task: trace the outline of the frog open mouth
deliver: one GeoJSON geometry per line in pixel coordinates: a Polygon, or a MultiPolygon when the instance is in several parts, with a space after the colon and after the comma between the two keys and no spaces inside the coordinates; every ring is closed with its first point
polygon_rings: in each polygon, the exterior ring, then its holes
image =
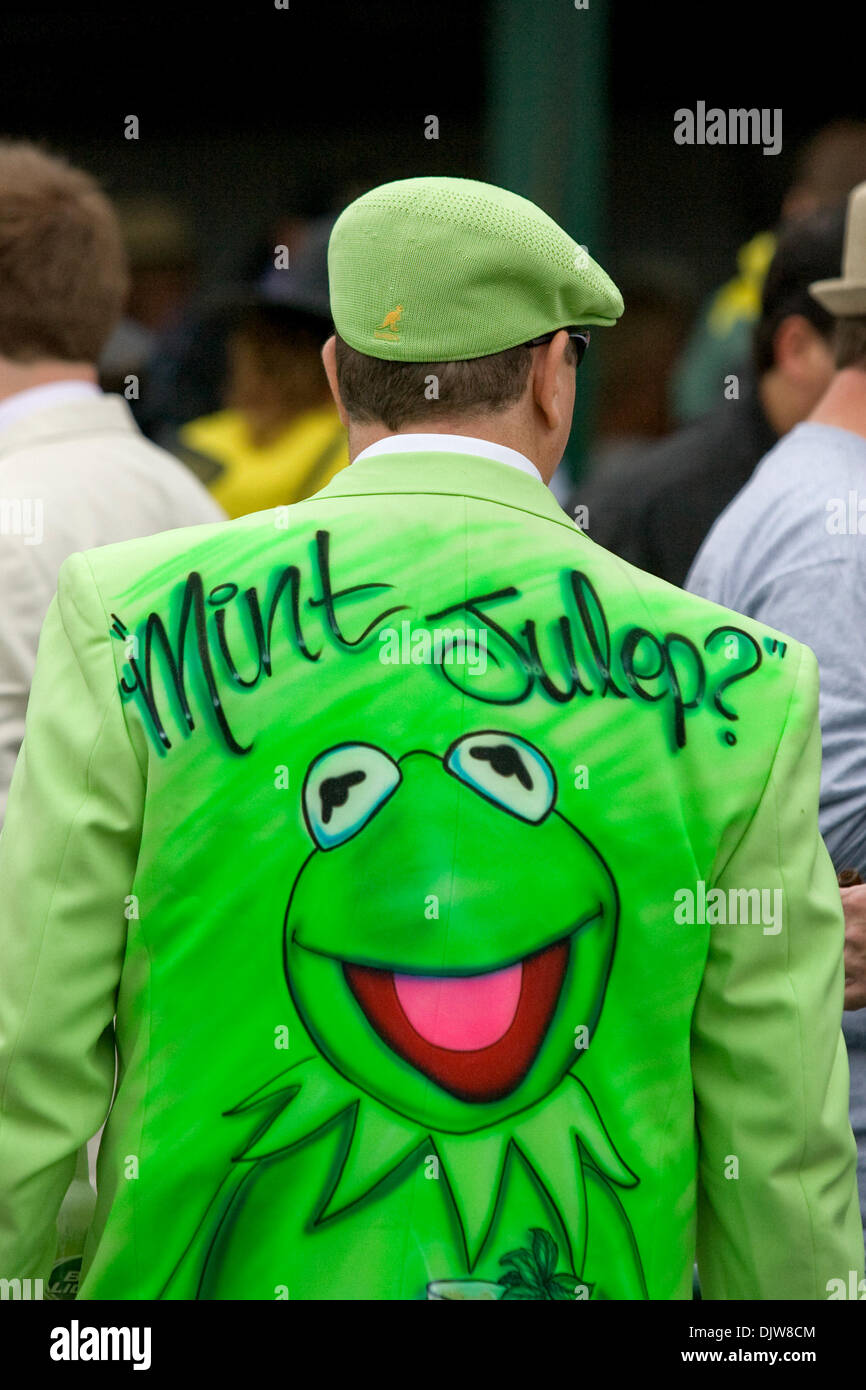
{"type": "Polygon", "coordinates": [[[426,976],[352,964],[342,964],[347,983],[370,1024],[393,1051],[449,1093],[467,1102],[486,1103],[508,1096],[526,1076],[542,1044],[559,999],[569,957],[570,938],[562,939],[507,967],[480,974],[426,976]]]}

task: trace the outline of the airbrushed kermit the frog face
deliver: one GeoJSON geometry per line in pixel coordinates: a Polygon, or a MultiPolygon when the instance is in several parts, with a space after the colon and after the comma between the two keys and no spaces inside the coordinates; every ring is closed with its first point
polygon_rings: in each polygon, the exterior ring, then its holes
{"type": "Polygon", "coordinates": [[[419,749],[396,759],[369,743],[345,743],[326,750],[309,765],[303,791],[304,817],[314,846],[292,889],[285,921],[285,968],[290,991],[306,1029],[333,1066],[358,1087],[403,1116],[442,1132],[465,1133],[488,1126],[541,1100],[580,1058],[575,1039],[591,1036],[600,1015],[617,931],[618,899],[614,880],[595,846],[556,809],[556,779],[548,760],[525,739],[500,731],[481,731],[458,738],[443,756],[419,749]]]}

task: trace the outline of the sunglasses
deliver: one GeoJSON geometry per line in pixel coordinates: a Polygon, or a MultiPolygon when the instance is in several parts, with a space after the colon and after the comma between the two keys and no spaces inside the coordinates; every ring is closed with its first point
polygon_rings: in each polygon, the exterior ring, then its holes
{"type": "MultiPolygon", "coordinates": [[[[577,360],[576,368],[580,367],[590,340],[590,330],[586,328],[568,327],[565,330],[570,338],[576,341],[577,360]]],[[[557,329],[546,333],[527,342],[525,346],[531,347],[548,344],[561,329],[557,329]]]]}

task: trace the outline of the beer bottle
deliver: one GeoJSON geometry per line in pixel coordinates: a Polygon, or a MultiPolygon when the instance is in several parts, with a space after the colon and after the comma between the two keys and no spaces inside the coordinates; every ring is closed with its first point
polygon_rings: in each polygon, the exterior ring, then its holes
{"type": "Polygon", "coordinates": [[[90,1183],[87,1148],[85,1144],[77,1155],[74,1177],[62,1204],[57,1221],[58,1242],[47,1294],[48,1299],[66,1301],[76,1299],[85,1240],[96,1203],[96,1195],[90,1183]]]}

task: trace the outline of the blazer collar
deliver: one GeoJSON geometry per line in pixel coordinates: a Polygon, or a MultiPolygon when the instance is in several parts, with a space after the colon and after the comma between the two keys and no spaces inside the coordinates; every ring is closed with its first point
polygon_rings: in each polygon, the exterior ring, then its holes
{"type": "Polygon", "coordinates": [[[421,433],[416,432],[387,436],[374,443],[357,455],[355,462],[376,454],[419,452],[434,453],[457,453],[496,459],[540,480],[538,469],[527,457],[515,449],[478,437],[444,433],[421,433]]]}
{"type": "Polygon", "coordinates": [[[316,503],[329,498],[382,494],[443,494],[494,502],[546,518],[582,534],[543,482],[504,462],[472,452],[472,441],[467,440],[467,453],[422,451],[374,453],[361,457],[338,473],[324,489],[307,501],[316,503]]]}

